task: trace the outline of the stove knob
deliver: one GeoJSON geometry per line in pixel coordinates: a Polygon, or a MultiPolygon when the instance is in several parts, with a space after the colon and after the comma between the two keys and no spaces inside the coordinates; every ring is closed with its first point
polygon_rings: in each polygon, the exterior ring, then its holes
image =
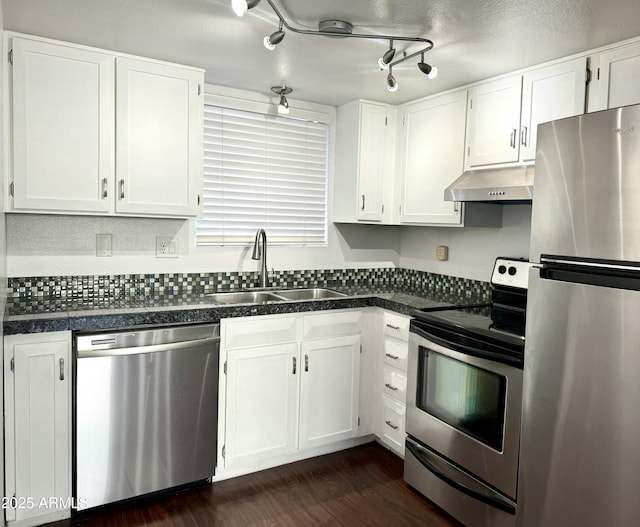
{"type": "Polygon", "coordinates": [[[514,276],[515,275],[517,271],[516,267],[512,266],[511,265],[508,269],[508,273],[510,276],[514,276]]]}
{"type": "Polygon", "coordinates": [[[505,273],[507,270],[506,266],[502,265],[501,264],[498,268],[498,273],[501,274],[505,274],[505,273]]]}

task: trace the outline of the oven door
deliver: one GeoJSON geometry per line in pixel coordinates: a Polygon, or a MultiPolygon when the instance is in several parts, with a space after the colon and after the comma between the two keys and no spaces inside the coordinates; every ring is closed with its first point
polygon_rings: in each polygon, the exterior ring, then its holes
{"type": "Polygon", "coordinates": [[[466,353],[449,348],[439,338],[437,343],[430,341],[428,332],[412,326],[409,349],[406,430],[407,434],[507,496],[515,499],[516,493],[522,397],[522,369],[481,357],[487,354],[481,349],[475,357],[474,349],[464,346],[466,353]]]}

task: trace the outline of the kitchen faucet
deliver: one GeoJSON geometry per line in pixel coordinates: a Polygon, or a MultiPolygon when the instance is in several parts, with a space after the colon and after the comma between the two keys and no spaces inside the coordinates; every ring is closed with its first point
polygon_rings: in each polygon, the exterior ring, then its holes
{"type": "Polygon", "coordinates": [[[266,259],[267,261],[267,241],[265,229],[259,229],[256,234],[253,248],[252,259],[261,261],[260,278],[260,287],[264,288],[268,287],[268,276],[266,259]],[[260,246],[260,238],[262,241],[262,249],[260,246]]]}

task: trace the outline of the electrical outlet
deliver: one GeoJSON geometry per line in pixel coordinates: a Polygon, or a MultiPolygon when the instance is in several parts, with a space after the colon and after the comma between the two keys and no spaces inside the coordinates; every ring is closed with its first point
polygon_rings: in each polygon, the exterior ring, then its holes
{"type": "Polygon", "coordinates": [[[101,257],[108,257],[112,256],[112,234],[96,234],[96,256],[101,257]]]}
{"type": "Polygon", "coordinates": [[[156,239],[156,258],[178,258],[178,240],[174,238],[170,237],[162,237],[158,236],[156,239]]]}
{"type": "Polygon", "coordinates": [[[440,246],[436,246],[436,259],[440,261],[447,261],[448,259],[448,246],[442,246],[444,245],[440,246]]]}

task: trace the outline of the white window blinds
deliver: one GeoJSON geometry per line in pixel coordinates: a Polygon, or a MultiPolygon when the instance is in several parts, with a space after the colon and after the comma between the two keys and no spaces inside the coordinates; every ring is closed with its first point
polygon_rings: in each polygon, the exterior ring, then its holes
{"type": "Polygon", "coordinates": [[[197,221],[196,242],[200,245],[244,244],[253,241],[257,228],[265,229],[270,243],[298,245],[326,245],[328,124],[260,114],[205,105],[204,116],[204,170],[203,217],[197,221]]]}

